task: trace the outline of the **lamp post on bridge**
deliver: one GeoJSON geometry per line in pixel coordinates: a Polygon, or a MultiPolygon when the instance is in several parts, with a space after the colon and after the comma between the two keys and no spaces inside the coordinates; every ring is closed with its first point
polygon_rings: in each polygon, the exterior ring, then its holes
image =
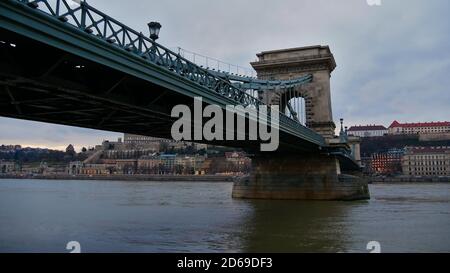
{"type": "Polygon", "coordinates": [[[343,143],[347,143],[348,141],[347,128],[346,126],[344,131],[344,120],[342,117],[340,120],[341,127],[339,136],[340,140],[343,143]]]}
{"type": "Polygon", "coordinates": [[[152,57],[157,63],[156,56],[156,47],[155,43],[156,41],[159,37],[159,33],[161,28],[161,24],[158,22],[150,22],[148,24],[150,36],[149,36],[150,38],[153,42],[151,47],[150,50],[151,55],[153,55],[152,57]]]}
{"type": "Polygon", "coordinates": [[[150,39],[153,39],[151,40],[156,41],[159,37],[159,33],[162,26],[161,25],[159,22],[152,22],[148,23],[148,24],[150,35],[150,39]]]}

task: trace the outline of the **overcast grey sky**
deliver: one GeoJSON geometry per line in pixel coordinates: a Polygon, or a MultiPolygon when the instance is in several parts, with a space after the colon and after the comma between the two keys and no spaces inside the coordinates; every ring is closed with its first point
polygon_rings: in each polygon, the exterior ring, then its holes
{"type": "MultiPolygon", "coordinates": [[[[256,53],[266,50],[312,45],[329,45],[336,58],[337,67],[332,76],[332,98],[334,119],[345,118],[347,125],[376,123],[388,126],[395,119],[405,122],[450,120],[450,21],[449,16],[450,0],[382,0],[382,6],[368,6],[365,0],[282,0],[273,1],[257,0],[167,0],[161,1],[139,0],[90,0],[89,3],[137,30],[147,33],[147,22],[155,20],[162,23],[159,43],[169,47],[180,47],[222,60],[245,66],[256,59],[256,53]]],[[[0,144],[18,144],[62,148],[71,143],[77,147],[95,145],[105,139],[115,139],[121,134],[63,126],[0,118],[0,144]]]]}

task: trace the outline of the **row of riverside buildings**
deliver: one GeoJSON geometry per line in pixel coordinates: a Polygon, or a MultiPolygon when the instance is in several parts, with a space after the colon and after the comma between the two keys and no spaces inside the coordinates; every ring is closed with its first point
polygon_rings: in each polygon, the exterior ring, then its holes
{"type": "Polygon", "coordinates": [[[418,176],[450,176],[450,147],[446,146],[447,147],[408,147],[401,161],[403,173],[407,175],[418,176]]]}
{"type": "Polygon", "coordinates": [[[353,126],[348,129],[347,134],[362,137],[375,137],[387,135],[409,135],[418,134],[445,135],[450,134],[450,122],[436,122],[414,123],[400,123],[396,120],[387,128],[382,125],[375,125],[353,126]]]}
{"type": "Polygon", "coordinates": [[[244,153],[233,151],[225,152],[219,155],[212,153],[214,150],[203,144],[199,144],[130,134],[125,134],[124,139],[120,138],[116,142],[106,141],[96,147],[94,152],[84,161],[80,161],[70,162],[68,169],[68,175],[111,175],[115,174],[126,175],[146,174],[151,175],[194,175],[217,174],[233,175],[246,173],[250,170],[251,161],[244,153]]]}
{"type": "Polygon", "coordinates": [[[14,175],[18,176],[43,175],[98,176],[121,175],[213,175],[217,174],[234,176],[249,173],[251,166],[251,161],[244,152],[231,150],[227,148],[144,136],[125,134],[124,139],[120,138],[116,141],[104,140],[102,144],[88,149],[84,148],[80,153],[76,153],[72,145],[68,146],[65,154],[70,155],[67,162],[54,161],[46,163],[45,155],[32,162],[25,163],[14,160],[12,154],[18,150],[23,149],[19,146],[10,146],[0,145],[0,156],[4,153],[8,153],[8,157],[0,157],[0,175],[14,175]]]}
{"type": "Polygon", "coordinates": [[[362,138],[361,147],[361,161],[365,172],[369,175],[399,175],[429,177],[441,176],[450,177],[450,122],[402,123],[395,121],[387,128],[382,125],[351,126],[347,131],[348,135],[358,136],[362,138]]]}
{"type": "Polygon", "coordinates": [[[112,175],[116,174],[123,175],[139,175],[143,174],[150,175],[208,175],[206,174],[237,175],[247,173],[250,167],[250,159],[240,152],[228,152],[222,157],[209,157],[205,155],[155,154],[144,156],[134,159],[112,159],[102,160],[96,163],[76,162],[71,162],[68,169],[68,175],[112,175]]]}
{"type": "Polygon", "coordinates": [[[450,146],[432,146],[430,147],[416,146],[414,147],[406,147],[403,149],[398,149],[394,148],[387,151],[375,153],[363,160],[363,164],[366,174],[392,175],[398,175],[402,174],[410,176],[450,176],[450,146]]]}

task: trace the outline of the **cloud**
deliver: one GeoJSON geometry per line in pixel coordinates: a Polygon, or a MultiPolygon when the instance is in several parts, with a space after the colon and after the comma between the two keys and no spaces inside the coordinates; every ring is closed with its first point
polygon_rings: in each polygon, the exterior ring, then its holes
{"type": "Polygon", "coordinates": [[[0,144],[19,144],[26,147],[46,147],[54,149],[63,150],[67,147],[68,144],[73,144],[78,152],[83,147],[92,147],[99,144],[105,139],[115,140],[122,135],[120,134],[109,132],[66,126],[37,122],[14,119],[6,118],[0,118],[0,144]]]}
{"type": "MultiPolygon", "coordinates": [[[[261,51],[318,44],[329,45],[335,56],[338,66],[332,76],[332,98],[334,119],[345,118],[347,125],[373,123],[388,125],[395,119],[408,122],[417,121],[450,120],[450,78],[448,74],[450,70],[450,20],[447,13],[450,8],[450,1],[444,0],[423,1],[419,0],[383,0],[381,6],[368,6],[365,0],[285,0],[281,1],[255,0],[229,0],[225,1],[197,0],[181,1],[177,0],[155,1],[133,0],[124,5],[124,0],[91,0],[90,4],[136,29],[148,34],[146,23],[156,20],[163,24],[159,42],[170,47],[177,46],[229,62],[249,67],[248,63],[255,60],[255,54],[261,51]]],[[[0,142],[21,142],[50,144],[71,142],[86,146],[95,144],[105,138],[116,138],[118,134],[67,127],[0,119],[0,142]],[[4,128],[11,128],[7,134],[3,133],[4,128]]]]}

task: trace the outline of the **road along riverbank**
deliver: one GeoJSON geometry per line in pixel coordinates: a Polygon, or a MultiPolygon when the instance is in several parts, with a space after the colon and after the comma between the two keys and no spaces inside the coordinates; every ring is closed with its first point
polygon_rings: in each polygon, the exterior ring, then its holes
{"type": "Polygon", "coordinates": [[[0,175],[0,179],[33,179],[56,180],[104,180],[127,181],[147,181],[170,182],[184,182],[182,181],[191,182],[233,182],[238,176],[216,175],[198,175],[200,176],[192,175],[47,175],[37,174],[33,175],[13,174],[6,174],[4,175],[0,175]]]}

